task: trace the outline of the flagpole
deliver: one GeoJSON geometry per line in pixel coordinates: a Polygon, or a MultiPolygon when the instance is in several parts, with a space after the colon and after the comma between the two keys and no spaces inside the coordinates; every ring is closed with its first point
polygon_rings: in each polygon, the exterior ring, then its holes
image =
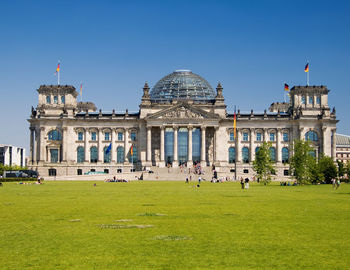
{"type": "Polygon", "coordinates": [[[58,81],[58,85],[60,85],[60,61],[58,61],[59,68],[58,71],[58,77],[57,75],[58,81]]]}
{"type": "MultiPolygon", "coordinates": [[[[236,155],[235,158],[235,180],[237,180],[237,169],[236,162],[237,162],[236,158],[238,151],[237,147],[236,146],[237,146],[236,139],[237,141],[237,136],[235,136],[235,155],[236,155]]],[[[234,107],[234,116],[235,114],[234,118],[235,116],[237,119],[236,112],[236,104],[234,107]]],[[[233,128],[236,129],[236,126],[233,128]]],[[[236,118],[236,123],[237,121],[237,120],[236,118]]],[[[236,133],[236,131],[233,132],[236,133]]]]}
{"type": "Polygon", "coordinates": [[[310,68],[307,73],[307,86],[309,86],[309,72],[310,68]]]}

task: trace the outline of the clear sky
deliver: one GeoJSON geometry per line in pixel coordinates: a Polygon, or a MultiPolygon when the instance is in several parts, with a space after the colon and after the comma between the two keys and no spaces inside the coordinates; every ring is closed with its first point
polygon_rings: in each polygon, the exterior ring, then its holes
{"type": "Polygon", "coordinates": [[[327,85],[330,90],[329,105],[336,108],[339,121],[336,132],[350,135],[349,79],[350,75],[350,1],[222,1],[218,0],[126,1],[29,1],[1,0],[0,5],[0,90],[1,96],[0,143],[12,144],[26,147],[29,154],[29,126],[28,120],[32,106],[36,107],[38,100],[36,89],[42,84],[54,84],[58,81],[54,74],[58,60],[61,60],[61,84],[73,84],[78,90],[81,80],[83,84],[83,101],[92,101],[104,111],[122,110],[137,111],[142,95],[142,88],[146,80],[152,88],[159,79],[177,69],[189,69],[205,78],[215,88],[219,80],[222,84],[228,111],[233,111],[234,105],[242,111],[267,109],[272,102],[283,101],[283,86],[286,81],[290,86],[307,84],[304,69],[306,62],[310,60],[310,85],[327,85]]]}

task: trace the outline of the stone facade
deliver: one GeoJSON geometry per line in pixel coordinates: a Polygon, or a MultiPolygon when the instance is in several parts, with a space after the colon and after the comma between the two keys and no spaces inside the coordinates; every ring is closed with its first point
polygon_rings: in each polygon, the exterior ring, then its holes
{"type": "Polygon", "coordinates": [[[324,86],[294,86],[290,92],[290,103],[275,103],[269,112],[259,113],[242,113],[238,110],[236,117],[237,121],[237,136],[233,139],[233,131],[234,114],[227,112],[221,84],[217,86],[215,99],[198,102],[192,99],[173,99],[162,102],[151,100],[147,82],[144,87],[139,112],[135,113],[123,112],[106,113],[101,110],[97,112],[93,103],[78,103],[76,99],[78,94],[74,86],[53,86],[43,85],[38,89],[39,103],[36,109],[33,108],[30,120],[30,150],[29,167],[38,171],[41,176],[54,175],[74,175],[87,173],[92,170],[114,173],[148,169],[154,166],[161,168],[167,166],[177,167],[180,163],[180,150],[188,156],[182,158],[190,166],[195,162],[200,162],[202,167],[214,165],[218,173],[230,173],[239,176],[253,176],[252,164],[257,147],[265,141],[271,141],[276,162],[277,176],[282,177],[288,174],[288,159],[292,153],[293,139],[309,139],[317,155],[323,153],[335,159],[335,145],[336,119],[335,110],[331,111],[328,105],[328,89],[324,86]],[[185,152],[179,145],[184,145],[183,138],[187,138],[185,152]],[[195,149],[199,150],[196,161],[193,160],[195,149]],[[170,152],[172,160],[166,157],[170,152]],[[230,157],[230,151],[235,154],[230,157]]]}

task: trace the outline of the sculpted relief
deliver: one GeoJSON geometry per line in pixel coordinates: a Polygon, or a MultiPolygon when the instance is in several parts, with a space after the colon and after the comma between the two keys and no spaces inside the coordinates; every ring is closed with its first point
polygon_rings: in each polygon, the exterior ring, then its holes
{"type": "Polygon", "coordinates": [[[176,110],[165,113],[162,117],[163,118],[203,118],[203,116],[201,114],[193,112],[193,111],[188,110],[184,108],[180,108],[179,110],[176,110]]]}

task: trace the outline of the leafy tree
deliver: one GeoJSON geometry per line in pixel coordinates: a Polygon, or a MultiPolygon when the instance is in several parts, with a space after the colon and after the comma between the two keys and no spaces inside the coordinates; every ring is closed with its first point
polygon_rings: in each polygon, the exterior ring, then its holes
{"type": "Polygon", "coordinates": [[[331,183],[331,181],[333,178],[337,178],[338,172],[337,173],[337,168],[332,158],[328,156],[323,155],[320,159],[319,162],[319,167],[321,172],[324,176],[326,183],[331,183]]]}
{"type": "Polygon", "coordinates": [[[343,162],[338,160],[337,161],[337,171],[338,177],[343,177],[345,175],[346,171],[346,167],[345,167],[343,162]]]}
{"type": "Polygon", "coordinates": [[[259,148],[259,150],[257,151],[255,160],[253,162],[253,169],[256,173],[257,177],[261,180],[259,181],[265,185],[267,185],[271,180],[271,174],[276,171],[275,170],[274,162],[271,160],[270,155],[270,151],[271,143],[268,143],[264,142],[259,148]]]}
{"type": "Polygon", "coordinates": [[[345,168],[345,173],[347,174],[347,178],[349,179],[350,173],[350,160],[348,160],[346,165],[345,168]]]}
{"type": "Polygon", "coordinates": [[[0,164],[0,175],[3,175],[4,170],[5,171],[18,170],[22,170],[27,169],[27,167],[23,167],[16,165],[11,165],[13,166],[8,165],[0,164]]]}
{"type": "Polygon", "coordinates": [[[320,167],[321,163],[317,162],[316,158],[311,158],[313,159],[310,159],[308,164],[307,165],[309,171],[308,176],[309,177],[307,180],[308,183],[320,183],[324,182],[324,175],[320,167]]]}
{"type": "Polygon", "coordinates": [[[316,161],[314,157],[309,154],[312,150],[311,145],[310,147],[309,142],[301,140],[294,140],[293,154],[290,160],[290,170],[295,178],[299,184],[311,183],[312,174],[316,174],[317,167],[315,164],[316,161]]]}

